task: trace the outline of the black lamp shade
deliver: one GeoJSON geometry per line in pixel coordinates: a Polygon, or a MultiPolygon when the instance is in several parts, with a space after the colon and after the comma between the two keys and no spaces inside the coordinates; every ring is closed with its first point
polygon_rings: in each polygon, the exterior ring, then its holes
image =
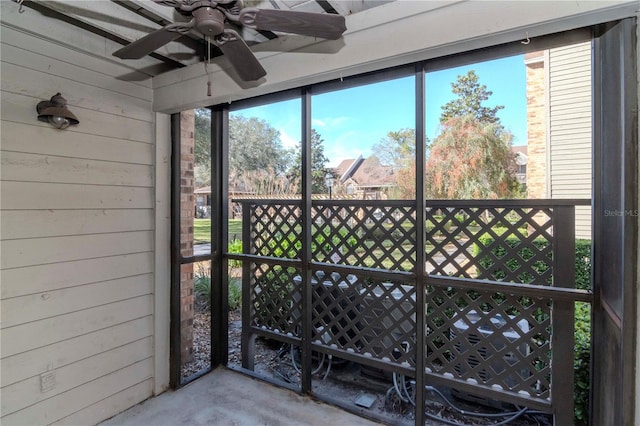
{"type": "Polygon", "coordinates": [[[38,121],[48,122],[58,129],[63,129],[71,125],[75,125],[79,124],[79,121],[75,115],[66,108],[66,99],[62,97],[59,92],[48,101],[42,101],[37,104],[38,121]]]}

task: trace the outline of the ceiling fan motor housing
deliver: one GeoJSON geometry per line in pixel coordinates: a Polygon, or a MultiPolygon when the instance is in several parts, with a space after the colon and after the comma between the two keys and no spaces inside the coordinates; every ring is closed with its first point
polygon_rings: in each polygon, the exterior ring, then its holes
{"type": "Polygon", "coordinates": [[[196,21],[195,26],[198,31],[207,36],[215,36],[221,34],[225,28],[224,24],[225,16],[221,11],[211,7],[202,7],[193,11],[192,14],[196,21]]]}

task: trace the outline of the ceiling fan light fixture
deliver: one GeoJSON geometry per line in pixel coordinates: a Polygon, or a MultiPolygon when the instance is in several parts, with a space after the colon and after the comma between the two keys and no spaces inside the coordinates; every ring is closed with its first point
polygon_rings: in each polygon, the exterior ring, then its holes
{"type": "Polygon", "coordinates": [[[39,121],[48,122],[54,127],[61,130],[65,129],[71,125],[75,125],[79,124],[79,121],[73,113],[67,109],[66,105],[67,101],[59,92],[48,101],[42,101],[37,104],[36,108],[38,116],[37,117],[39,121]]]}

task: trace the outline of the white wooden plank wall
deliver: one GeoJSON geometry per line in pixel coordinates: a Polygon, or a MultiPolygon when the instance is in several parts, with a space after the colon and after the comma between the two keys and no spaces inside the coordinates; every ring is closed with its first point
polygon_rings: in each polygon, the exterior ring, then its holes
{"type": "MultiPolygon", "coordinates": [[[[0,239],[1,367],[1,423],[6,424],[95,424],[153,395],[154,227],[154,116],[151,109],[153,94],[149,80],[120,78],[131,74],[131,69],[101,54],[90,54],[65,43],[46,40],[45,26],[64,40],[64,26],[28,11],[23,17],[4,18],[1,27],[2,102],[0,239]],[[61,91],[81,123],[62,132],[36,120],[35,104],[61,91]],[[24,32],[16,23],[19,18],[31,21],[44,35],[39,37],[25,26],[24,32]]],[[[99,37],[74,28],[79,46],[100,46],[99,37]]],[[[2,13],[15,14],[12,6],[4,4],[2,13]]],[[[101,40],[109,51],[111,41],[101,40]]]]}
{"type": "MultiPolygon", "coordinates": [[[[592,104],[591,87],[592,83],[591,60],[591,42],[587,42],[551,49],[549,53],[550,129],[550,179],[551,198],[591,198],[592,180],[592,104]]],[[[576,210],[576,233],[579,238],[591,239],[591,208],[587,206],[579,206],[576,210]]]]}

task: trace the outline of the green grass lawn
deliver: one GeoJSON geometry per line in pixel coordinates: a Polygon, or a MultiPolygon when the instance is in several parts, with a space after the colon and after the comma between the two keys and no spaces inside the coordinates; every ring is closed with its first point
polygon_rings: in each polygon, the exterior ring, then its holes
{"type": "Polygon", "coordinates": [[[229,224],[228,231],[229,241],[232,241],[236,239],[242,240],[242,222],[239,218],[234,220],[229,220],[229,224]]]}
{"type": "MultiPolygon", "coordinates": [[[[194,239],[196,243],[210,242],[211,223],[211,219],[194,219],[194,239]]],[[[242,224],[241,220],[235,219],[237,220],[229,220],[229,226],[228,230],[229,236],[229,240],[240,239],[242,238],[242,224]]]]}

